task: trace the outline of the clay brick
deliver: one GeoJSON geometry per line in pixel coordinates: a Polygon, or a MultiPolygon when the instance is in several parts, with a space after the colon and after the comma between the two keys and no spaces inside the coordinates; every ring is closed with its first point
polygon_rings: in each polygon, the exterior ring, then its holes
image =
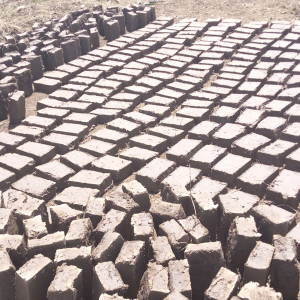
{"type": "Polygon", "coordinates": [[[265,286],[267,282],[267,278],[269,274],[271,264],[274,251],[274,246],[258,241],[253,249],[250,254],[245,265],[243,277],[243,283],[253,282],[257,282],[261,285],[265,286]]]}
{"type": "Polygon", "coordinates": [[[258,228],[262,235],[262,240],[268,243],[272,241],[274,235],[279,234],[285,236],[291,227],[295,219],[295,214],[289,212],[279,207],[272,205],[261,204],[257,206],[252,209],[252,214],[254,217],[258,228]]]}
{"type": "Polygon", "coordinates": [[[150,104],[146,104],[146,105],[140,108],[139,111],[148,115],[153,116],[159,119],[162,119],[170,114],[171,110],[168,106],[156,105],[150,104]]]}
{"type": "Polygon", "coordinates": [[[251,159],[236,155],[229,153],[215,165],[213,167],[211,171],[212,177],[219,180],[224,181],[232,185],[234,184],[237,177],[242,173],[250,166],[251,160],[251,159]]]}
{"type": "Polygon", "coordinates": [[[289,108],[284,114],[284,116],[288,118],[290,122],[299,122],[300,120],[300,104],[295,104],[289,108]]]}
{"type": "Polygon", "coordinates": [[[82,170],[68,179],[68,185],[73,186],[75,186],[85,188],[98,189],[100,194],[103,195],[106,190],[110,188],[112,184],[112,180],[110,174],[89,170],[82,170]]]}
{"type": "Polygon", "coordinates": [[[123,115],[123,118],[129,121],[132,121],[142,125],[142,128],[149,127],[151,127],[155,125],[157,121],[157,117],[148,115],[148,114],[141,113],[137,111],[133,111],[123,115]]]}
{"type": "Polygon", "coordinates": [[[49,286],[53,278],[53,263],[50,259],[45,257],[42,255],[37,255],[22,266],[16,273],[16,299],[20,300],[21,299],[31,299],[33,300],[42,298],[46,298],[48,286],[49,286]]]}
{"type": "Polygon", "coordinates": [[[58,204],[67,204],[71,207],[75,209],[79,209],[81,210],[86,208],[88,204],[92,197],[95,197],[99,192],[99,190],[87,188],[75,187],[67,187],[60,193],[55,197],[54,202],[58,204]]]}
{"type": "Polygon", "coordinates": [[[22,124],[25,125],[33,126],[37,127],[41,127],[47,131],[47,132],[54,128],[56,126],[57,120],[53,118],[48,118],[37,116],[30,116],[28,117],[22,121],[22,124]]]}
{"type": "Polygon", "coordinates": [[[89,242],[89,239],[93,229],[92,223],[90,219],[86,218],[84,219],[73,220],[70,224],[68,231],[66,235],[66,246],[69,247],[88,246],[89,242]]]}
{"type": "Polygon", "coordinates": [[[61,87],[62,84],[61,81],[54,79],[46,78],[42,78],[33,82],[34,86],[35,92],[39,92],[47,94],[51,94],[52,93],[61,87]]]}
{"type": "Polygon", "coordinates": [[[205,291],[210,285],[212,280],[216,275],[221,267],[225,266],[225,262],[220,242],[213,242],[209,243],[193,244],[188,244],[185,250],[184,256],[187,259],[190,266],[190,274],[193,294],[202,297],[205,291]]]}
{"type": "Polygon", "coordinates": [[[158,125],[158,126],[149,129],[147,133],[152,134],[160,137],[167,138],[169,145],[173,145],[174,144],[184,137],[184,131],[179,129],[165,126],[158,125]]]}
{"type": "Polygon", "coordinates": [[[154,260],[159,264],[166,265],[171,260],[175,260],[175,256],[170,245],[168,240],[167,237],[163,236],[159,236],[151,238],[150,239],[151,247],[153,254],[154,260]]]}
{"type": "Polygon", "coordinates": [[[268,103],[270,100],[267,98],[255,96],[252,96],[241,105],[243,107],[255,109],[262,109],[266,103],[268,103]]]}
{"type": "Polygon", "coordinates": [[[203,121],[197,125],[190,130],[189,133],[188,137],[192,139],[199,139],[205,141],[203,142],[208,142],[211,138],[212,134],[221,126],[221,124],[209,121],[203,121]]]}
{"type": "MultiPolygon", "coordinates": [[[[47,107],[40,109],[38,107],[38,103],[37,106],[37,110],[38,108],[37,115],[41,117],[52,118],[56,119],[57,121],[61,121],[60,120],[68,115],[69,115],[70,111],[66,109],[51,107],[47,107]]],[[[50,100],[52,102],[56,100],[50,100]]],[[[58,106],[61,107],[61,106],[62,105],[58,106]]]]}
{"type": "Polygon", "coordinates": [[[130,136],[136,135],[139,131],[141,127],[141,126],[133,122],[120,118],[112,120],[108,123],[107,124],[107,128],[119,131],[126,133],[130,136]]]}
{"type": "Polygon", "coordinates": [[[28,140],[33,141],[33,142],[38,141],[43,137],[44,137],[46,133],[44,129],[39,127],[29,126],[23,125],[19,125],[13,129],[10,130],[10,133],[26,137],[28,140]]]}
{"type": "Polygon", "coordinates": [[[18,230],[15,218],[11,209],[1,208],[0,209],[0,217],[1,215],[0,222],[0,234],[8,234],[12,235],[14,234],[18,234],[18,230]]]}
{"type": "Polygon", "coordinates": [[[127,141],[128,139],[128,135],[125,133],[109,129],[105,128],[97,131],[92,134],[92,138],[95,139],[102,140],[102,141],[114,143],[118,145],[118,147],[122,147],[127,141]]]}
{"type": "Polygon", "coordinates": [[[231,299],[232,295],[236,294],[238,287],[240,283],[240,279],[238,275],[235,273],[224,267],[221,267],[215,278],[212,280],[211,284],[207,290],[205,291],[204,298],[206,300],[212,300],[231,299]]]}
{"type": "Polygon", "coordinates": [[[164,119],[159,123],[162,125],[184,130],[188,130],[192,128],[194,124],[194,120],[191,118],[181,117],[172,115],[164,119]]]}
{"type": "Polygon", "coordinates": [[[152,216],[148,213],[142,212],[143,213],[133,214],[131,218],[131,225],[133,233],[133,239],[136,240],[141,240],[145,242],[145,246],[148,247],[149,242],[149,238],[157,236],[154,228],[154,224],[152,216]]]}
{"type": "Polygon", "coordinates": [[[286,237],[294,239],[296,243],[297,247],[297,258],[299,262],[300,253],[299,246],[299,233],[300,225],[298,224],[290,230],[286,236],[286,237]]]}
{"type": "Polygon", "coordinates": [[[143,148],[148,149],[154,151],[156,151],[160,153],[165,151],[168,145],[167,140],[164,138],[159,137],[154,135],[146,134],[141,134],[141,135],[134,137],[133,136],[130,140],[130,146],[134,147],[134,146],[143,148]]]}

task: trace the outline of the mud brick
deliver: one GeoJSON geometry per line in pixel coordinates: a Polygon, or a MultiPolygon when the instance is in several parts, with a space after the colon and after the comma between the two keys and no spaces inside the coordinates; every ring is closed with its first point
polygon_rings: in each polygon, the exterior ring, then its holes
{"type": "Polygon", "coordinates": [[[281,89],[284,84],[285,84],[289,77],[289,75],[290,74],[286,73],[277,72],[275,73],[269,78],[268,79],[267,83],[272,84],[276,84],[281,85],[281,89]]]}
{"type": "Polygon", "coordinates": [[[148,104],[158,105],[167,106],[172,108],[175,107],[176,103],[176,99],[174,98],[167,97],[155,95],[156,96],[154,96],[150,98],[145,100],[145,103],[148,104]]]}
{"type": "Polygon", "coordinates": [[[94,139],[91,140],[79,146],[79,150],[80,150],[87,153],[97,157],[101,156],[104,154],[113,154],[115,153],[117,149],[117,145],[103,141],[94,139]]]}
{"type": "Polygon", "coordinates": [[[44,77],[49,80],[54,80],[59,81],[63,84],[67,84],[71,77],[69,73],[57,70],[49,72],[47,72],[45,73],[44,77]]]}
{"type": "Polygon", "coordinates": [[[149,77],[163,82],[163,84],[167,84],[173,82],[175,78],[174,74],[162,72],[152,71],[154,72],[149,73],[148,75],[149,77]]]}
{"type": "Polygon", "coordinates": [[[298,173],[293,171],[287,170],[283,170],[274,180],[267,189],[267,197],[271,199],[276,203],[284,203],[289,205],[293,207],[297,207],[298,203],[299,192],[298,173]]]}
{"type": "Polygon", "coordinates": [[[69,65],[77,67],[79,67],[82,71],[85,70],[93,65],[93,62],[91,61],[80,58],[78,58],[74,60],[73,59],[70,63],[69,61],[69,65]]]}
{"type": "Polygon", "coordinates": [[[79,84],[75,84],[69,83],[67,84],[62,86],[62,89],[65,90],[73,91],[77,92],[80,97],[86,90],[86,94],[87,92],[94,88],[90,88],[86,85],[82,84],[81,85],[79,84]]]}
{"type": "Polygon", "coordinates": [[[51,94],[52,93],[61,87],[62,84],[61,81],[54,79],[46,78],[42,78],[33,82],[34,86],[35,92],[39,92],[47,94],[51,94]]]}
{"type": "Polygon", "coordinates": [[[262,197],[268,184],[277,176],[279,171],[277,167],[271,166],[270,166],[257,163],[253,165],[250,168],[240,176],[238,177],[237,182],[237,186],[243,189],[243,190],[262,197]]]}
{"type": "Polygon", "coordinates": [[[112,101],[110,100],[102,106],[105,109],[118,109],[125,113],[131,110],[137,105],[132,102],[120,101],[112,101]]]}
{"type": "Polygon", "coordinates": [[[169,261],[174,260],[175,260],[175,256],[170,245],[168,240],[167,237],[163,236],[159,236],[151,238],[150,239],[151,247],[153,254],[154,259],[156,263],[164,265],[168,264],[169,261]]]}
{"type": "Polygon", "coordinates": [[[147,87],[153,90],[153,92],[157,92],[158,91],[162,88],[164,87],[164,82],[160,80],[155,79],[150,77],[145,76],[135,82],[137,83],[135,84],[147,87]]]}
{"type": "Polygon", "coordinates": [[[224,267],[221,267],[215,278],[212,280],[211,284],[207,290],[206,290],[204,295],[204,299],[208,300],[209,299],[213,300],[226,299],[233,299],[232,295],[236,294],[238,287],[240,283],[240,277],[235,273],[224,267]]]}
{"type": "Polygon", "coordinates": [[[136,180],[132,180],[122,184],[122,191],[127,194],[137,203],[138,203],[142,211],[148,211],[150,207],[150,200],[149,195],[146,189],[141,183],[136,180]]]}
{"type": "Polygon", "coordinates": [[[8,151],[14,151],[16,147],[20,146],[22,144],[26,141],[26,138],[21,136],[18,136],[16,135],[3,132],[1,132],[0,135],[0,145],[5,146],[5,147],[7,150],[8,151]]]}
{"type": "Polygon", "coordinates": [[[0,217],[1,215],[0,224],[0,234],[10,234],[8,235],[18,234],[18,230],[15,218],[11,209],[4,208],[0,208],[0,217]]]}
{"type": "Polygon", "coordinates": [[[270,100],[267,98],[262,97],[252,96],[241,105],[243,107],[255,109],[262,109],[266,103],[268,103],[270,100]]]}
{"type": "Polygon", "coordinates": [[[54,202],[58,204],[62,204],[66,203],[67,204],[71,207],[75,209],[79,209],[81,210],[86,208],[88,204],[92,197],[95,197],[99,192],[99,190],[87,188],[76,187],[70,186],[72,187],[68,187],[55,197],[54,202]]]}
{"type": "Polygon", "coordinates": [[[69,152],[64,155],[62,155],[60,159],[62,163],[77,171],[81,170],[81,169],[86,167],[90,165],[92,161],[93,161],[97,158],[93,156],[81,151],[75,150],[69,152]]]}
{"type": "Polygon", "coordinates": [[[300,120],[300,104],[295,104],[289,108],[284,114],[285,117],[289,119],[290,122],[299,122],[300,120]]]}
{"type": "Polygon", "coordinates": [[[278,117],[271,117],[271,116],[263,119],[257,126],[255,132],[256,130],[256,133],[264,135],[272,139],[276,138],[280,132],[284,129],[286,125],[286,121],[284,118],[278,117]]]}
{"type": "Polygon", "coordinates": [[[220,160],[217,164],[212,167],[211,172],[213,178],[216,179],[227,182],[231,185],[233,185],[237,177],[242,173],[250,166],[251,160],[250,158],[246,158],[241,156],[228,153],[225,157],[220,160]]]}
{"type": "Polygon", "coordinates": [[[42,298],[46,298],[47,293],[47,289],[51,282],[53,278],[53,263],[50,259],[45,257],[42,255],[38,255],[33,258],[24,264],[16,273],[16,299],[31,299],[33,300],[42,298]]]}
{"type": "Polygon", "coordinates": [[[78,146],[78,138],[74,136],[56,133],[52,133],[42,139],[42,143],[44,143],[51,146],[55,146],[56,150],[59,154],[64,154],[78,146]]]}
{"type": "Polygon", "coordinates": [[[287,237],[295,240],[297,247],[297,258],[299,262],[300,253],[299,244],[299,232],[300,226],[298,223],[296,226],[292,228],[286,236],[287,237]]]}
{"type": "Polygon", "coordinates": [[[214,242],[212,243],[188,244],[185,250],[184,256],[188,260],[190,267],[190,273],[192,288],[192,293],[196,295],[203,295],[205,291],[209,286],[212,280],[216,275],[220,268],[220,267],[225,266],[225,262],[220,242],[214,242]]]}
{"type": "Polygon", "coordinates": [[[174,161],[178,164],[181,164],[186,165],[189,161],[192,156],[202,147],[202,142],[198,140],[186,139],[182,139],[176,144],[171,148],[170,148],[166,154],[166,158],[170,160],[174,161]]]}
{"type": "Polygon", "coordinates": [[[138,214],[134,214],[131,219],[131,223],[133,234],[133,239],[136,240],[140,240],[145,242],[145,246],[147,249],[149,242],[149,238],[154,237],[156,236],[156,232],[155,232],[153,219],[151,215],[151,214],[144,212],[138,214]]]}
{"type": "Polygon", "coordinates": [[[236,120],[235,122],[239,124],[244,125],[251,129],[253,128],[263,119],[264,115],[264,111],[253,109],[246,108],[239,116],[236,120]]]}
{"type": "Polygon", "coordinates": [[[213,165],[214,165],[221,159],[225,156],[227,152],[226,148],[222,148],[218,146],[212,145],[206,145],[199,150],[191,157],[190,162],[191,167],[198,168],[202,170],[203,174],[209,174],[213,165]]]}
{"type": "MultiPolygon", "coordinates": [[[[87,90],[85,86],[84,89],[82,92],[84,91],[87,95],[100,96],[104,97],[102,96],[108,97],[112,96],[115,92],[112,88],[103,88],[98,86],[94,86],[88,89],[87,90]]],[[[75,87],[78,88],[78,86],[75,87]]]]}
{"type": "Polygon", "coordinates": [[[271,264],[274,251],[274,247],[268,244],[258,241],[256,245],[250,254],[244,268],[243,281],[244,283],[253,282],[257,282],[261,285],[266,285],[267,281],[267,278],[269,274],[271,264]]]}
{"type": "Polygon", "coordinates": [[[194,124],[194,120],[191,118],[180,117],[172,115],[164,119],[159,123],[162,125],[184,130],[189,130],[194,124]]]}
{"type": "Polygon", "coordinates": [[[262,240],[268,243],[272,242],[273,236],[277,234],[284,236],[288,233],[289,229],[292,227],[295,220],[295,214],[289,212],[281,208],[274,205],[261,204],[257,206],[252,209],[252,215],[254,216],[257,226],[259,230],[262,235],[262,240]]]}
{"type": "Polygon", "coordinates": [[[158,299],[164,299],[170,292],[168,285],[168,269],[156,263],[149,262],[148,267],[141,280],[140,287],[137,297],[139,299],[147,299],[151,300],[158,299]]]}
{"type": "Polygon", "coordinates": [[[145,164],[158,155],[158,153],[147,149],[145,149],[138,147],[133,147],[121,152],[120,155],[121,158],[132,161],[134,170],[137,170],[144,166],[145,164]]]}
{"type": "Polygon", "coordinates": [[[31,239],[40,238],[48,234],[48,232],[45,221],[44,223],[41,215],[37,215],[37,216],[24,220],[23,221],[25,234],[28,239],[31,239]]]}
{"type": "Polygon", "coordinates": [[[151,97],[153,94],[154,90],[151,88],[139,85],[131,85],[133,86],[125,87],[124,91],[127,93],[131,93],[140,95],[142,101],[146,99],[151,97]]]}
{"type": "Polygon", "coordinates": [[[107,123],[107,128],[110,129],[116,130],[127,134],[130,136],[133,136],[137,134],[141,128],[141,125],[135,123],[121,118],[117,118],[107,123]]]}
{"type": "Polygon", "coordinates": [[[3,190],[7,189],[11,184],[13,182],[16,180],[16,174],[3,168],[0,168],[0,174],[1,172],[0,181],[0,189],[3,190]]]}
{"type": "Polygon", "coordinates": [[[69,229],[66,235],[66,243],[67,247],[73,247],[84,246],[88,246],[89,243],[89,239],[93,229],[92,221],[88,218],[86,218],[84,219],[73,220],[70,225],[69,229]]]}
{"type": "Polygon", "coordinates": [[[16,91],[9,97],[8,102],[8,112],[10,116],[10,124],[19,124],[25,117],[26,110],[25,105],[25,96],[24,92],[20,91],[16,91]]]}
{"type": "Polygon", "coordinates": [[[271,298],[280,300],[283,299],[282,296],[283,295],[279,292],[275,292],[275,290],[270,287],[262,286],[261,286],[256,282],[249,282],[242,287],[238,295],[237,299],[243,299],[248,297],[252,297],[252,295],[255,297],[263,297],[261,298],[271,297],[271,298]]]}
{"type": "Polygon", "coordinates": [[[257,230],[255,222],[252,216],[248,218],[240,217],[236,217],[233,221],[230,227],[227,240],[226,253],[226,258],[231,269],[237,270],[235,269],[243,270],[245,263],[251,252],[255,246],[261,235],[257,230]]]}
{"type": "Polygon", "coordinates": [[[121,234],[122,236],[126,236],[127,232],[125,231],[128,229],[127,218],[126,213],[123,211],[112,209],[108,211],[108,213],[103,216],[102,219],[94,230],[93,235],[97,243],[98,242],[99,242],[105,233],[110,232],[117,232],[121,234]]]}
{"type": "Polygon", "coordinates": [[[175,292],[171,292],[168,296],[163,299],[165,300],[185,300],[189,299],[181,294],[181,293],[174,291],[175,292]]]}
{"type": "Polygon", "coordinates": [[[71,74],[70,76],[73,77],[82,71],[82,68],[81,67],[68,64],[65,64],[60,66],[55,70],[65,72],[71,74]]]}
{"type": "Polygon", "coordinates": [[[128,86],[134,84],[135,80],[136,79],[132,76],[116,73],[118,74],[114,74],[106,78],[109,80],[117,81],[121,82],[123,86],[128,86]]]}
{"type": "Polygon", "coordinates": [[[22,124],[25,125],[37,127],[41,127],[47,131],[51,130],[52,129],[56,126],[56,119],[52,118],[47,118],[36,116],[30,116],[28,117],[22,121],[22,124]]]}
{"type": "Polygon", "coordinates": [[[96,79],[84,77],[78,76],[74,77],[73,79],[69,80],[69,84],[74,85],[84,85],[88,87],[90,87],[95,84],[96,80],[96,79]]]}
{"type": "Polygon", "coordinates": [[[99,130],[92,134],[92,138],[95,139],[102,140],[102,141],[114,143],[118,145],[119,147],[126,143],[128,139],[128,135],[125,133],[105,128],[100,130],[99,130]]]}
{"type": "Polygon", "coordinates": [[[203,121],[194,127],[189,131],[189,135],[188,137],[192,139],[199,139],[205,141],[203,142],[208,142],[211,138],[212,134],[221,126],[221,124],[209,121],[203,121]]]}
{"type": "Polygon", "coordinates": [[[299,96],[300,92],[300,90],[297,84],[299,81],[299,77],[298,75],[296,79],[295,77],[295,87],[294,85],[291,81],[293,80],[295,76],[293,76],[288,82],[288,87],[284,90],[278,95],[278,99],[283,100],[289,100],[294,101],[294,98],[296,98],[299,96]]]}
{"type": "Polygon", "coordinates": [[[16,174],[17,178],[20,178],[33,171],[33,169],[35,165],[35,160],[27,156],[21,155],[14,153],[8,153],[1,156],[0,157],[0,166],[16,174]]]}
{"type": "Polygon", "coordinates": [[[257,159],[261,162],[270,165],[274,165],[279,167],[282,166],[287,155],[294,150],[297,146],[297,145],[298,144],[287,141],[281,140],[276,140],[276,141],[266,146],[258,151],[257,155],[257,159]]]}
{"type": "Polygon", "coordinates": [[[250,157],[254,157],[259,149],[267,145],[271,142],[271,140],[265,136],[254,133],[250,133],[250,134],[243,136],[232,143],[231,147],[232,153],[238,155],[250,157]]]}
{"type": "MultiPolygon", "coordinates": [[[[37,101],[37,105],[36,106],[38,111],[37,112],[38,116],[39,114],[39,110],[41,110],[47,108],[51,108],[60,109],[64,102],[59,100],[48,98],[44,98],[44,99],[37,101]]],[[[49,115],[53,118],[56,116],[54,116],[49,115]]]]}
{"type": "Polygon", "coordinates": [[[254,81],[249,81],[242,83],[238,88],[237,93],[247,93],[248,95],[252,95],[258,91],[261,85],[261,83],[259,80],[258,82],[254,81]]]}
{"type": "Polygon", "coordinates": [[[65,299],[71,299],[68,297],[74,297],[74,299],[82,297],[82,270],[74,266],[69,266],[65,264],[57,268],[55,276],[48,289],[47,294],[47,298],[50,300],[58,299],[61,297],[65,299]]]}
{"type": "Polygon", "coordinates": [[[232,122],[235,120],[239,113],[239,108],[234,108],[226,106],[220,106],[217,110],[212,113],[210,117],[211,121],[217,122],[221,123],[232,122]]]}
{"type": "Polygon", "coordinates": [[[278,63],[273,67],[272,72],[291,72],[291,71],[295,64],[294,62],[280,62],[278,63]]]}
{"type": "Polygon", "coordinates": [[[212,138],[213,143],[219,146],[224,147],[230,147],[233,142],[237,139],[241,137],[245,132],[245,126],[239,124],[227,123],[221,127],[216,131],[213,133],[212,138]]]}
{"type": "Polygon", "coordinates": [[[144,261],[145,249],[145,242],[141,241],[125,241],[115,262],[116,266],[122,277],[125,283],[129,284],[128,293],[130,295],[135,295],[138,291],[138,286],[146,266],[144,261]]]}
{"type": "Polygon", "coordinates": [[[143,129],[145,127],[151,127],[155,125],[157,121],[157,118],[153,116],[135,111],[131,112],[130,112],[122,116],[126,119],[126,120],[135,122],[142,125],[143,129]]]}
{"type": "Polygon", "coordinates": [[[154,200],[156,201],[151,202],[151,206],[149,212],[152,214],[156,228],[158,228],[159,224],[160,224],[166,221],[174,219],[176,220],[185,218],[186,216],[181,204],[172,203],[159,200],[154,200]]]}
{"type": "Polygon", "coordinates": [[[175,255],[179,255],[183,248],[187,245],[189,241],[189,237],[188,235],[183,229],[176,221],[172,219],[173,220],[167,221],[159,225],[159,229],[160,235],[168,236],[167,237],[173,250],[175,254],[175,255]]]}
{"type": "Polygon", "coordinates": [[[183,228],[189,235],[192,241],[197,244],[200,243],[209,241],[209,233],[207,229],[201,224],[199,220],[195,215],[191,215],[185,219],[182,219],[178,221],[179,223],[183,228]]]}
{"type": "Polygon", "coordinates": [[[149,163],[136,174],[136,179],[140,182],[151,192],[156,192],[158,191],[160,182],[174,169],[175,165],[174,163],[164,159],[158,158],[156,158],[149,163]]]}
{"type": "Polygon", "coordinates": [[[13,265],[11,260],[5,248],[1,249],[0,250],[1,274],[1,281],[0,294],[1,298],[11,300],[11,299],[15,299],[15,274],[16,270],[14,265],[13,265]]]}
{"type": "Polygon", "coordinates": [[[97,109],[92,111],[91,114],[95,114],[97,117],[97,123],[102,124],[104,124],[119,117],[121,115],[122,111],[118,109],[113,109],[97,108],[97,109]]]}
{"type": "Polygon", "coordinates": [[[116,157],[108,155],[104,156],[92,162],[92,167],[93,169],[101,172],[110,173],[114,181],[120,181],[129,176],[132,172],[132,164],[130,161],[116,157]]]}
{"type": "Polygon", "coordinates": [[[191,283],[190,281],[189,266],[188,262],[185,258],[184,260],[171,261],[170,260],[168,264],[169,280],[169,284],[171,292],[178,292],[187,297],[187,299],[191,299],[192,295],[191,283]]]}
{"type": "Polygon", "coordinates": [[[266,97],[270,98],[274,98],[279,94],[283,87],[282,85],[269,84],[265,84],[257,93],[258,96],[266,97]]]}
{"type": "Polygon", "coordinates": [[[286,163],[285,167],[290,170],[297,171],[299,172],[300,168],[299,163],[299,152],[300,154],[299,147],[298,149],[289,154],[286,158],[285,163],[286,163]]]}
{"type": "Polygon", "coordinates": [[[292,102],[290,101],[274,100],[266,104],[265,108],[268,115],[273,116],[278,116],[278,117],[282,116],[284,111],[292,105],[292,102]]]}
{"type": "Polygon", "coordinates": [[[35,141],[39,141],[46,133],[44,129],[40,127],[30,126],[23,125],[19,125],[13,129],[9,130],[11,131],[9,132],[18,135],[20,135],[25,137],[29,140],[34,142],[35,141]]]}
{"type": "Polygon", "coordinates": [[[273,242],[275,249],[271,267],[271,283],[274,288],[282,293],[283,299],[291,299],[296,298],[299,291],[299,263],[296,258],[297,255],[296,244],[294,240],[290,238],[276,235],[273,242]]]}
{"type": "Polygon", "coordinates": [[[79,113],[73,112],[75,113],[72,113],[68,116],[63,119],[64,122],[67,123],[77,124],[86,126],[89,128],[95,125],[96,120],[96,116],[92,114],[86,113],[79,113]]]}
{"type": "MultiPolygon", "coordinates": [[[[239,107],[248,97],[248,95],[246,94],[240,94],[232,93],[226,97],[225,98],[221,100],[220,104],[232,107],[239,107]]],[[[216,117],[221,117],[222,119],[222,116],[218,116],[216,117]]],[[[223,107],[225,106],[220,106],[223,107]]]]}
{"type": "Polygon", "coordinates": [[[75,173],[74,170],[68,167],[62,163],[56,160],[47,163],[39,166],[35,169],[37,175],[46,179],[56,182],[57,189],[58,188],[60,188],[64,186],[67,179],[75,173]]]}
{"type": "Polygon", "coordinates": [[[30,218],[37,215],[42,215],[44,221],[46,218],[46,209],[45,202],[36,198],[33,198],[26,194],[12,189],[10,189],[3,193],[3,198],[2,207],[4,208],[11,209],[14,211],[14,215],[20,232],[23,230],[23,220],[30,218]]]}
{"type": "Polygon", "coordinates": [[[163,97],[174,99],[175,99],[177,104],[181,104],[187,97],[187,94],[185,94],[181,92],[166,88],[165,88],[155,94],[158,96],[163,97]]]}
{"type": "Polygon", "coordinates": [[[56,268],[64,264],[64,263],[68,265],[73,265],[82,270],[83,288],[83,297],[86,298],[91,299],[92,289],[92,266],[91,251],[91,247],[81,247],[79,248],[72,248],[58,249],[56,252],[54,262],[56,268]]]}
{"type": "Polygon", "coordinates": [[[109,189],[112,184],[112,180],[110,174],[89,170],[82,170],[68,179],[68,185],[86,188],[97,189],[101,192],[99,193],[102,194],[108,189],[109,189]]]}
{"type": "Polygon", "coordinates": [[[165,151],[168,145],[167,140],[164,138],[159,137],[154,135],[146,134],[141,134],[141,135],[134,137],[130,139],[130,146],[134,147],[134,146],[143,148],[148,149],[154,151],[156,151],[160,153],[165,151]]]}
{"type": "Polygon", "coordinates": [[[123,84],[121,82],[113,80],[105,79],[100,79],[100,80],[96,82],[95,86],[102,88],[112,89],[116,92],[120,92],[122,90],[123,84]]]}
{"type": "Polygon", "coordinates": [[[109,261],[115,261],[119,253],[122,246],[123,246],[124,240],[120,234],[115,232],[106,232],[99,243],[96,248],[94,248],[92,253],[93,259],[94,262],[97,263],[109,261]]]}
{"type": "Polygon", "coordinates": [[[71,222],[77,219],[78,218],[82,218],[83,216],[83,212],[72,208],[66,204],[61,204],[59,205],[52,206],[50,207],[50,211],[52,222],[52,227],[53,231],[62,231],[67,232],[71,222]]]}
{"type": "Polygon", "coordinates": [[[258,204],[259,198],[256,196],[237,190],[233,189],[228,191],[228,193],[223,195],[219,195],[219,204],[220,202],[219,211],[220,216],[219,225],[219,230],[218,234],[223,245],[225,245],[227,239],[228,233],[230,226],[235,218],[236,217],[242,217],[248,215],[250,211],[254,206],[258,204]]]}
{"type": "Polygon", "coordinates": [[[194,119],[195,123],[198,123],[208,118],[210,110],[205,108],[199,108],[195,109],[191,107],[183,107],[183,108],[177,111],[176,114],[177,116],[182,117],[189,117],[194,119]]]}
{"type": "Polygon", "coordinates": [[[56,118],[54,119],[58,120],[58,121],[67,116],[70,112],[69,110],[65,109],[57,108],[48,107],[41,109],[37,111],[37,115],[41,117],[56,118]]]}

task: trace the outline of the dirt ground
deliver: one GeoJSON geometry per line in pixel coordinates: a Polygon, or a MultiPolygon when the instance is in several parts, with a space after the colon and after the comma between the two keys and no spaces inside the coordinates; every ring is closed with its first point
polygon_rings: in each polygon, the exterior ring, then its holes
{"type": "MultiPolygon", "coordinates": [[[[155,3],[157,16],[172,16],[177,20],[194,17],[201,21],[210,18],[237,18],[242,19],[243,23],[253,20],[288,20],[292,21],[300,19],[300,4],[299,0],[290,0],[288,1],[280,0],[180,0],[148,0],[157,2],[155,3]]],[[[136,2],[131,0],[114,0],[110,1],[98,0],[84,0],[80,1],[62,0],[0,0],[0,43],[6,35],[24,32],[31,29],[31,26],[36,22],[42,22],[61,17],[79,8],[83,5],[92,9],[96,5],[102,4],[104,8],[116,5],[123,7],[136,2]]],[[[27,117],[35,113],[36,102],[47,95],[35,93],[27,99],[26,112],[27,117]]],[[[0,131],[8,131],[8,120],[0,122],[0,131]]],[[[138,3],[148,3],[143,0],[138,3]]]]}

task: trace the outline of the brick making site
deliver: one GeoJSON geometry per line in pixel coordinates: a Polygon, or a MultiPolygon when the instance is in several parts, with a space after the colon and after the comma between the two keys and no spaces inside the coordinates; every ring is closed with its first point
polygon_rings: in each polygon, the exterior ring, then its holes
{"type": "MultiPolygon", "coordinates": [[[[175,14],[171,7],[178,4],[169,2],[88,7],[83,5],[58,17],[30,24],[30,28],[4,34],[0,23],[0,300],[300,300],[300,19],[289,15],[273,19],[260,13],[247,19],[240,13],[235,17],[204,13],[190,16],[191,0],[187,0],[187,11],[175,14]]],[[[27,8],[18,6],[20,13],[27,8]]]]}

